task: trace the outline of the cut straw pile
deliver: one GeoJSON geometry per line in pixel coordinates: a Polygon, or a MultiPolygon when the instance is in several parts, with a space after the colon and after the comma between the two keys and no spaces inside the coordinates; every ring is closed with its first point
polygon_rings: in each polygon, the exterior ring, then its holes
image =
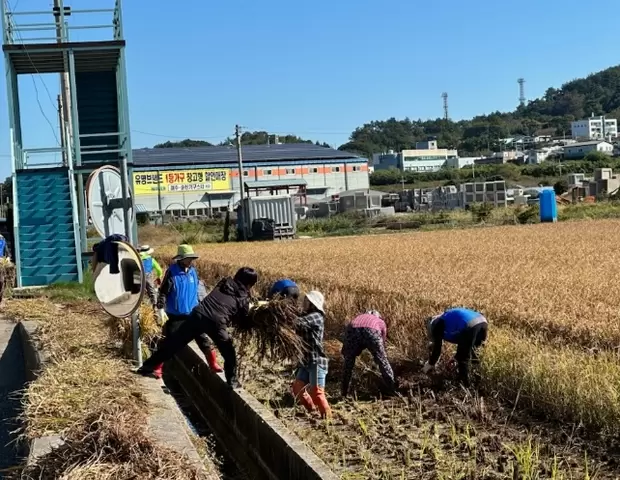
{"type": "Polygon", "coordinates": [[[204,477],[185,457],[177,454],[170,449],[158,446],[146,434],[146,421],[144,412],[136,409],[126,409],[119,405],[113,405],[104,411],[94,412],[82,421],[74,424],[67,432],[63,439],[64,444],[38,459],[36,464],[26,468],[21,474],[21,478],[80,480],[95,479],[99,480],[152,479],[192,480],[204,477]]]}
{"type": "Polygon", "coordinates": [[[277,298],[265,303],[259,304],[250,310],[250,314],[247,321],[236,326],[236,333],[241,346],[239,355],[243,357],[254,356],[261,360],[278,361],[300,361],[304,356],[307,350],[307,346],[303,340],[296,332],[300,309],[296,303],[286,299],[277,298]]]}

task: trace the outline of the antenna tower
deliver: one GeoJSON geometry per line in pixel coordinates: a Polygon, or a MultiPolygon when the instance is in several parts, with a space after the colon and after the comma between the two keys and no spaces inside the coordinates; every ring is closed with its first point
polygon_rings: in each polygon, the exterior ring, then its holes
{"type": "Polygon", "coordinates": [[[520,78],[518,79],[519,89],[519,101],[521,106],[525,106],[526,99],[525,96],[525,92],[524,88],[525,80],[524,78],[520,78]]]}
{"type": "Polygon", "coordinates": [[[444,92],[441,96],[442,96],[443,100],[444,120],[447,121],[448,121],[449,117],[448,108],[448,93],[444,92]]]}

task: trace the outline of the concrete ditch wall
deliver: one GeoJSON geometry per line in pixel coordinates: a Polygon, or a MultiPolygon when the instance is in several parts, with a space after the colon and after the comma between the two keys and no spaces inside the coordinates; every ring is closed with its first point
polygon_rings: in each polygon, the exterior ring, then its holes
{"type": "MultiPolygon", "coordinates": [[[[211,465],[206,466],[198,454],[188,434],[188,429],[183,416],[172,397],[163,391],[161,382],[152,379],[138,378],[138,382],[150,406],[148,425],[149,431],[157,442],[186,455],[192,464],[199,469],[206,480],[216,480],[220,478],[215,472],[215,466],[211,465]]],[[[23,321],[18,324],[19,333],[24,357],[27,382],[35,381],[48,360],[47,354],[36,345],[35,338],[37,323],[33,321],[23,321]]],[[[27,456],[28,465],[34,463],[37,459],[47,454],[54,448],[62,444],[62,439],[57,434],[34,439],[28,447],[27,456]]]]}
{"type": "Polygon", "coordinates": [[[243,463],[255,467],[252,473],[258,477],[273,480],[303,479],[308,480],[337,480],[338,478],[317,455],[296,436],[291,433],[274,414],[243,389],[231,390],[226,383],[223,374],[215,374],[210,371],[198,349],[192,344],[184,349],[167,366],[178,379],[187,396],[193,401],[219,441],[231,448],[231,455],[236,459],[243,459],[243,463]]]}

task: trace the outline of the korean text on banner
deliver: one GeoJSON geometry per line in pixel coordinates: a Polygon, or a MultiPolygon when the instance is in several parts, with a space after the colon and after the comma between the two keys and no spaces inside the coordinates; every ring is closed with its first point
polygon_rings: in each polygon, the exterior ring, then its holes
{"type": "Polygon", "coordinates": [[[148,171],[134,172],[133,177],[135,195],[145,195],[156,194],[158,191],[158,186],[162,194],[196,192],[231,191],[230,169],[194,169],[192,170],[180,170],[156,172],[157,171],[148,171]]]}

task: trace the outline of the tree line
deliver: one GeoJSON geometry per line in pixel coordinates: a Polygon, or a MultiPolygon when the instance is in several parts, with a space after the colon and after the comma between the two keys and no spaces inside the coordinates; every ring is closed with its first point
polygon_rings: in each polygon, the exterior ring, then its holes
{"type": "MultiPolygon", "coordinates": [[[[512,112],[495,112],[465,120],[454,121],[440,118],[423,120],[389,118],[385,120],[375,120],[356,128],[351,134],[348,141],[338,148],[370,158],[373,154],[415,148],[415,144],[432,136],[437,138],[440,147],[458,149],[460,156],[475,156],[501,150],[512,149],[510,145],[501,144],[500,140],[518,135],[548,135],[555,136],[570,135],[570,122],[592,115],[606,115],[610,118],[620,118],[620,66],[615,66],[583,78],[569,81],[560,88],[549,88],[543,96],[518,107],[512,112]]],[[[275,135],[263,131],[243,132],[241,140],[243,145],[275,143],[275,135]]],[[[157,148],[208,146],[213,144],[200,140],[186,139],[178,142],[165,142],[154,146],[157,148]]],[[[279,136],[280,143],[312,143],[312,141],[293,135],[279,136]]],[[[235,144],[235,139],[230,137],[223,140],[219,145],[235,144]]],[[[327,143],[316,142],[317,145],[329,147],[327,143]]]]}
{"type": "Polygon", "coordinates": [[[394,118],[366,123],[354,131],[347,142],[340,149],[361,154],[370,158],[373,154],[414,148],[416,142],[425,140],[430,136],[437,137],[439,147],[458,149],[461,156],[475,156],[512,147],[500,144],[499,139],[513,137],[517,135],[534,136],[532,135],[570,136],[570,125],[572,121],[582,119],[592,115],[606,115],[610,118],[620,118],[620,66],[615,66],[581,79],[574,80],[566,83],[559,89],[549,88],[542,97],[531,101],[511,112],[496,112],[485,115],[480,115],[468,120],[453,121],[440,118],[426,120],[398,119],[394,118]]]}

